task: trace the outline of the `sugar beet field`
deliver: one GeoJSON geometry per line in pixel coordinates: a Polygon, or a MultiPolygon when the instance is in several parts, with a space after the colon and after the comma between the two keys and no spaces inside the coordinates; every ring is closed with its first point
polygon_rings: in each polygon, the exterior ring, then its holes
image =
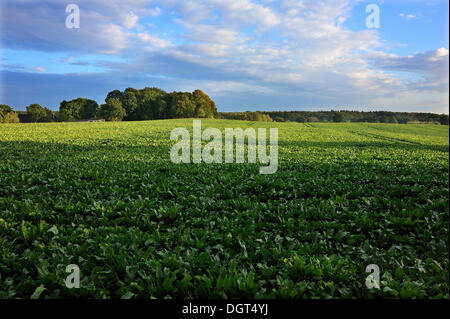
{"type": "Polygon", "coordinates": [[[218,120],[202,120],[202,128],[251,127],[278,127],[279,163],[277,173],[270,175],[259,174],[260,164],[175,164],[170,161],[170,131],[177,126],[192,129],[192,119],[136,122],[11,124],[0,125],[0,298],[238,298],[449,298],[449,126],[348,123],[270,123],[218,120]],[[74,263],[80,268],[80,289],[66,288],[66,267],[74,263]],[[380,289],[368,289],[365,284],[369,263],[380,267],[380,289]]]}

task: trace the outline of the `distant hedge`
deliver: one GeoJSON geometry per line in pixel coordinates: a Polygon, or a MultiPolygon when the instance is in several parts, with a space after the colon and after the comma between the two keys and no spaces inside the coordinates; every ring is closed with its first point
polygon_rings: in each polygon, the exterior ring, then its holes
{"type": "MultiPolygon", "coordinates": [[[[281,122],[291,121],[294,122],[358,122],[381,123],[398,123],[402,124],[413,123],[433,123],[445,125],[449,125],[449,115],[445,114],[423,113],[394,112],[380,111],[367,112],[359,111],[347,111],[277,111],[261,112],[271,117],[274,121],[281,122]]],[[[226,113],[223,113],[226,119],[226,113]]]]}

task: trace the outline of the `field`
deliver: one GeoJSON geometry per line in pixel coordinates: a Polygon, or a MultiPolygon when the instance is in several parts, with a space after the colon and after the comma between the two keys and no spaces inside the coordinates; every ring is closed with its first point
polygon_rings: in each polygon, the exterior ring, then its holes
{"type": "Polygon", "coordinates": [[[398,298],[449,298],[449,126],[348,123],[272,123],[214,120],[202,120],[203,128],[210,127],[277,127],[279,132],[279,168],[274,175],[261,175],[258,171],[260,164],[173,164],[170,160],[170,131],[176,127],[192,128],[192,119],[137,122],[10,124],[0,125],[0,298],[57,298],[78,297],[117,298],[398,298]],[[79,265],[82,281],[78,290],[65,287],[66,267],[69,263],[79,265]],[[366,267],[369,263],[378,265],[381,273],[380,290],[365,287],[366,267]]]}

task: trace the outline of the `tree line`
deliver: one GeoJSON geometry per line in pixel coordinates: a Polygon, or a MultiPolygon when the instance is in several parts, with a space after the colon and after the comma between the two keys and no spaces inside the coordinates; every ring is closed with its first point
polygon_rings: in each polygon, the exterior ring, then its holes
{"type": "Polygon", "coordinates": [[[413,123],[431,123],[447,125],[449,124],[449,115],[445,114],[425,113],[398,112],[380,111],[370,111],[366,112],[362,111],[348,111],[344,110],[340,111],[319,111],[311,112],[305,111],[271,112],[266,113],[276,121],[314,122],[357,122],[380,123],[398,123],[402,124],[413,123]]]}
{"type": "Polygon", "coordinates": [[[239,120],[252,121],[257,121],[272,122],[273,120],[269,114],[258,111],[253,112],[249,111],[245,111],[247,112],[219,112],[216,118],[223,119],[239,120]]]}
{"type": "Polygon", "coordinates": [[[332,111],[291,111],[245,112],[219,112],[217,118],[238,120],[259,121],[292,122],[357,122],[380,123],[395,123],[406,124],[411,123],[429,123],[449,125],[449,115],[445,114],[425,113],[394,112],[382,111],[372,111],[368,112],[360,111],[332,111]]]}
{"type": "Polygon", "coordinates": [[[209,96],[200,90],[196,90],[192,93],[188,92],[174,92],[168,93],[161,89],[153,87],[147,87],[143,89],[126,88],[123,92],[119,90],[114,90],[108,93],[105,99],[105,103],[100,105],[96,101],[82,97],[68,101],[65,100],[61,102],[58,111],[52,111],[48,108],[37,104],[32,104],[26,107],[26,112],[20,111],[14,112],[11,107],[4,105],[5,112],[1,111],[1,119],[6,118],[1,122],[13,122],[10,118],[13,114],[17,119],[17,123],[21,117],[23,122],[29,122],[76,121],[85,120],[104,119],[108,121],[119,121],[124,120],[128,121],[179,118],[214,118],[217,114],[217,109],[214,101],[211,100],[209,96]],[[8,114],[8,118],[5,117],[3,113],[8,114]]]}
{"type": "Polygon", "coordinates": [[[115,90],[108,93],[103,104],[99,105],[96,101],[81,97],[68,101],[64,100],[60,104],[58,111],[53,111],[38,104],[32,104],[26,107],[26,111],[14,111],[9,105],[0,104],[0,123],[73,121],[103,119],[109,121],[119,121],[124,120],[128,121],[179,118],[214,118],[252,121],[279,122],[358,122],[381,123],[433,123],[445,125],[449,125],[449,115],[443,114],[376,111],[367,112],[359,111],[276,111],[217,112],[215,102],[206,94],[199,89],[192,92],[174,92],[168,93],[157,87],[147,87],[142,89],[128,88],[123,91],[115,90]]]}

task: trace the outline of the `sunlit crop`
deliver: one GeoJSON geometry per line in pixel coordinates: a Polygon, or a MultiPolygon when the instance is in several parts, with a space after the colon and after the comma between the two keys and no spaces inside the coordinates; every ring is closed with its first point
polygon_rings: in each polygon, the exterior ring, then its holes
{"type": "Polygon", "coordinates": [[[274,175],[259,175],[259,164],[173,164],[170,160],[170,131],[176,127],[192,128],[192,119],[140,122],[6,124],[0,126],[0,298],[54,298],[79,296],[105,298],[200,298],[264,297],[291,298],[449,297],[449,130],[448,126],[350,123],[309,124],[203,120],[202,126],[223,129],[227,127],[277,127],[279,134],[279,167],[274,175]],[[370,264],[379,265],[381,273],[381,290],[365,288],[365,267],[370,264]],[[69,263],[78,265],[82,273],[79,290],[65,287],[66,267],[69,263]]]}

